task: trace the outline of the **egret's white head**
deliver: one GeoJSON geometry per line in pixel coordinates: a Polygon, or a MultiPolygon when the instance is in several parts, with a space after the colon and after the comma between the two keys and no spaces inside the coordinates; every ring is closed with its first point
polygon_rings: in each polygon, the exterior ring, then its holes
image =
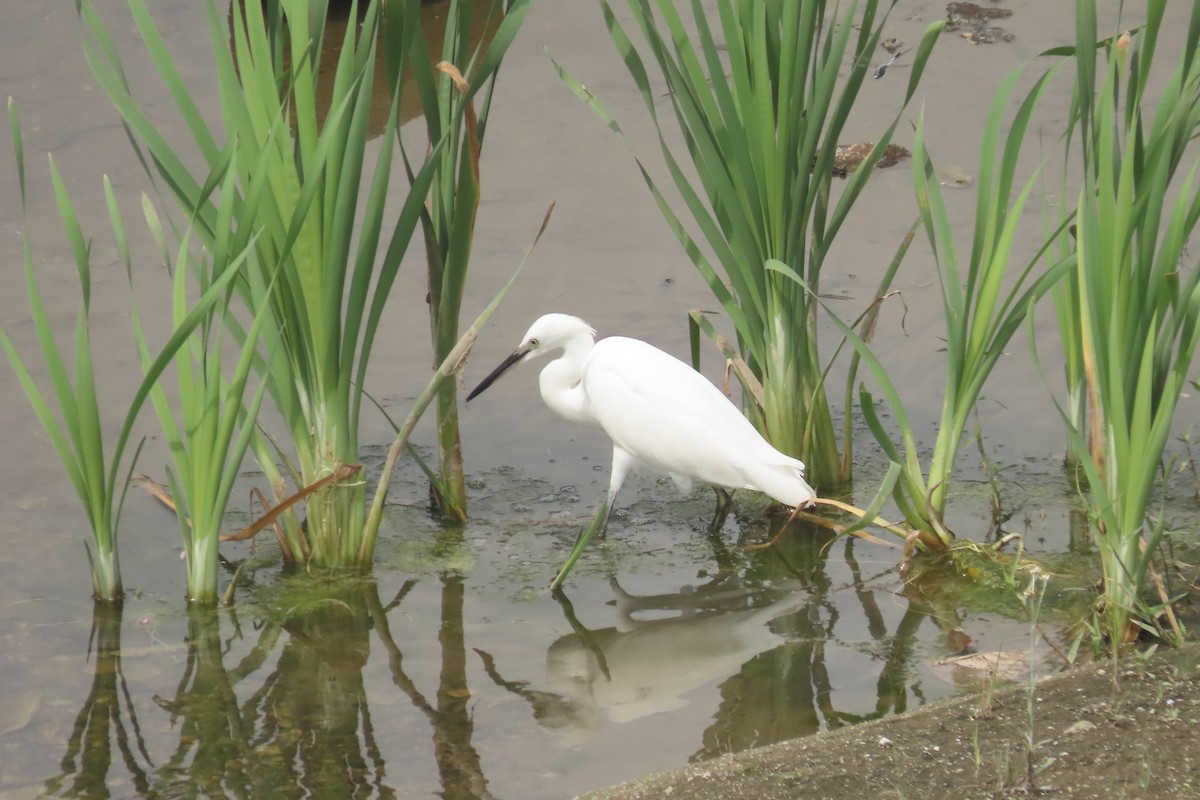
{"type": "Polygon", "coordinates": [[[531,326],[522,339],[522,343],[518,350],[523,353],[520,360],[527,361],[535,359],[557,349],[565,347],[570,341],[585,337],[594,342],[595,332],[584,320],[577,317],[560,313],[551,313],[538,318],[531,326]]]}
{"type": "Polygon", "coordinates": [[[586,340],[589,345],[594,341],[595,331],[583,320],[577,317],[560,313],[551,313],[539,317],[526,332],[519,347],[515,350],[472,391],[466,398],[468,402],[483,392],[503,374],[514,365],[538,358],[553,351],[564,348],[573,341],[586,340]]]}

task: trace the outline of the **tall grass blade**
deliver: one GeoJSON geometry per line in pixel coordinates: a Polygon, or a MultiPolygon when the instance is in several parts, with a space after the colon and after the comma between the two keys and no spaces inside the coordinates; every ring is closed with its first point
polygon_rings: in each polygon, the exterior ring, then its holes
{"type": "MultiPolygon", "coordinates": [[[[434,171],[427,203],[423,207],[420,220],[424,239],[428,274],[430,321],[434,363],[441,365],[458,344],[461,306],[471,257],[474,230],[481,189],[480,160],[495,83],[505,53],[528,12],[530,0],[450,0],[445,10],[445,31],[438,51],[431,52],[420,29],[419,4],[413,0],[390,0],[386,8],[404,23],[385,38],[385,55],[395,76],[405,67],[415,81],[430,145],[444,140],[446,145],[424,157],[424,165],[434,171]],[[476,23],[483,32],[479,41],[471,41],[469,34],[476,23]]],[[[446,518],[465,519],[465,486],[458,418],[457,385],[452,381],[441,382],[436,399],[439,463],[436,499],[446,518]]],[[[418,158],[403,154],[411,179],[418,158]]]]}
{"type": "Polygon", "coordinates": [[[548,226],[554,207],[553,202],[546,212],[534,239],[517,268],[507,282],[480,313],[437,369],[432,379],[418,398],[389,448],[382,473],[369,513],[360,558],[368,557],[378,535],[391,477],[400,454],[407,445],[409,438],[417,423],[444,383],[454,380],[460,372],[474,342],[504,297],[513,285],[548,226]]]}

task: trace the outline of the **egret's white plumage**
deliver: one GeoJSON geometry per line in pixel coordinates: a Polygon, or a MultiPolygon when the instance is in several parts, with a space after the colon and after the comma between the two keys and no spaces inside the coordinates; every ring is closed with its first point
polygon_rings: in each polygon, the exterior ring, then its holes
{"type": "Polygon", "coordinates": [[[614,449],[609,491],[603,511],[605,519],[629,470],[640,467],[669,475],[681,489],[688,490],[695,480],[726,490],[749,489],[760,491],[789,506],[805,506],[817,496],[803,478],[804,463],[773,448],[735,406],[707,379],[684,362],[641,340],[615,336],[595,342],[593,328],[577,317],[557,313],[542,316],[532,324],[519,347],[466,398],[470,401],[513,365],[562,349],[562,354],[543,369],[538,380],[542,396],[548,407],[567,420],[603,429],[613,441],[614,449]]]}

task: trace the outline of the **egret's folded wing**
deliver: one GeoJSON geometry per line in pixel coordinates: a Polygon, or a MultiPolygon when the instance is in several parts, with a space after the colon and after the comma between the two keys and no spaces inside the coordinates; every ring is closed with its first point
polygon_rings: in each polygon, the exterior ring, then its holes
{"type": "Polygon", "coordinates": [[[762,469],[782,470],[780,478],[797,481],[803,465],[770,447],[736,406],[702,375],[674,357],[639,340],[613,337],[598,342],[584,370],[584,386],[603,428],[615,442],[651,467],[665,473],[685,475],[705,482],[730,488],[755,488],[777,494],[761,485],[762,469]]]}

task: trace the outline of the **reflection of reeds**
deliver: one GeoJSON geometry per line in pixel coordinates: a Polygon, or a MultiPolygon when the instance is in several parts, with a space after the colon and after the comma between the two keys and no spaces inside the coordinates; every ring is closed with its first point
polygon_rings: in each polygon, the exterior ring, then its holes
{"type": "Polygon", "coordinates": [[[256,768],[250,745],[252,726],[241,714],[231,679],[224,666],[219,614],[215,609],[192,606],[189,611],[187,660],[175,695],[168,699],[155,696],[156,702],[170,713],[172,727],[179,727],[179,742],[173,754],[157,771],[155,784],[168,796],[179,790],[179,784],[184,781],[189,790],[205,796],[249,796],[256,768]]]}
{"type": "Polygon", "coordinates": [[[360,797],[386,793],[382,782],[386,771],[376,739],[363,678],[369,647],[371,598],[376,590],[370,581],[336,582],[313,591],[307,584],[282,624],[289,637],[262,689],[244,703],[243,713],[256,722],[253,743],[262,772],[258,785],[264,790],[273,785],[295,785],[299,780],[323,797],[360,797]]]}
{"type": "Polygon", "coordinates": [[[188,658],[174,696],[156,699],[179,731],[179,741],[170,758],[155,771],[152,789],[167,796],[186,795],[256,797],[276,795],[282,787],[306,786],[316,795],[334,797],[386,796],[385,769],[369,712],[362,673],[367,657],[374,583],[343,580],[315,590],[307,583],[300,597],[288,597],[293,604],[283,622],[269,622],[261,630],[259,642],[247,657],[231,668],[224,664],[225,643],[221,636],[221,616],[215,609],[189,608],[188,658]],[[243,701],[236,696],[235,686],[261,669],[284,633],[288,635],[272,671],[262,678],[262,686],[243,701]]]}
{"type": "Polygon", "coordinates": [[[403,668],[403,651],[391,635],[386,612],[397,606],[414,584],[407,583],[388,607],[383,607],[375,593],[370,597],[370,610],[374,628],[387,652],[393,682],[426,717],[433,729],[434,753],[437,763],[444,797],[483,800],[491,797],[480,756],[473,743],[474,724],[470,704],[472,697],[467,680],[466,642],[463,616],[465,597],[465,581],[461,575],[444,574],[441,578],[441,624],[439,630],[441,649],[441,666],[435,704],[430,702],[403,668]]]}
{"type": "Polygon", "coordinates": [[[141,797],[151,796],[149,770],[153,765],[143,738],[131,696],[121,668],[121,637],[122,615],[120,606],[98,603],[94,606],[90,643],[95,660],[92,686],[77,716],[61,762],[61,773],[45,782],[46,794],[76,797],[106,797],[109,773],[113,763],[112,747],[115,743],[128,773],[128,779],[141,797]]]}
{"type": "MultiPolygon", "coordinates": [[[[609,32],[638,88],[659,137],[662,155],[693,225],[690,231],[644,166],[642,173],[666,220],[735,328],[741,355],[764,391],[761,410],[747,401],[747,410],[774,446],[807,462],[809,479],[819,487],[848,482],[851,460],[841,460],[840,449],[850,449],[848,425],[840,435],[835,429],[823,382],[828,369],[818,349],[816,304],[805,288],[766,264],[779,261],[818,291],[825,257],[899,122],[899,114],[835,197],[831,188],[838,141],[880,41],[884,18],[878,0],[848,4],[827,15],[825,1],[719,3],[716,13],[693,1],[694,32],[672,1],[629,0],[629,10],[646,46],[638,50],[607,2],[602,4],[609,32]],[[659,110],[663,87],[652,84],[643,53],[662,76],[686,152],[672,144],[659,110]],[[695,179],[687,175],[685,158],[695,167],[695,179]]],[[[934,23],[911,55],[912,70],[901,110],[914,93],[942,24],[934,23]]],[[[568,85],[618,133],[619,125],[583,85],[559,68],[568,85]]]]}
{"type": "MultiPolygon", "coordinates": [[[[1152,626],[1155,613],[1144,595],[1164,529],[1163,520],[1149,518],[1152,493],[1178,401],[1185,387],[1200,337],[1200,269],[1183,269],[1184,249],[1200,218],[1200,192],[1195,165],[1184,175],[1178,168],[1200,122],[1200,7],[1193,7],[1183,47],[1150,117],[1143,113],[1166,2],[1148,3],[1146,23],[1132,36],[1125,34],[1097,44],[1095,0],[1078,0],[1075,57],[1080,66],[1073,105],[1072,130],[1077,130],[1084,170],[1075,233],[1077,264],[1070,286],[1076,315],[1060,317],[1064,341],[1076,349],[1088,396],[1087,419],[1067,414],[1072,444],[1090,488],[1089,503],[1104,568],[1106,629],[1115,643],[1128,642],[1139,630],[1133,619],[1152,626]]],[[[1161,585],[1154,604],[1168,602],[1161,585]]]]}

